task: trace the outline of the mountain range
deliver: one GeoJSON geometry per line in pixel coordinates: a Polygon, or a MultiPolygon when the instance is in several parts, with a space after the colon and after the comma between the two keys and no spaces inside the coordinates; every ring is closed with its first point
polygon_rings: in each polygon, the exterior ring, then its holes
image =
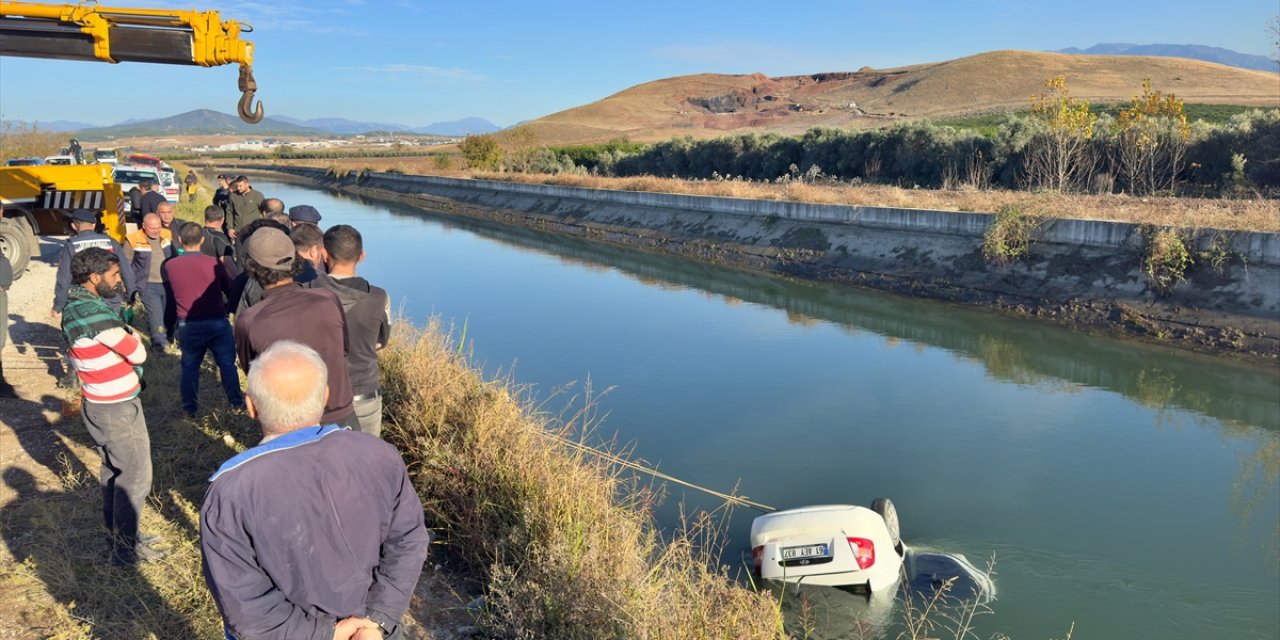
{"type": "Polygon", "coordinates": [[[256,136],[269,135],[326,135],[325,131],[265,117],[259,124],[248,124],[236,116],[207,109],[199,109],[159,119],[132,121],[106,127],[99,127],[79,130],[76,135],[83,140],[94,141],[117,138],[164,135],[192,135],[235,134],[256,136]]]}
{"type": "Polygon", "coordinates": [[[456,136],[489,133],[500,130],[498,126],[482,118],[473,117],[455,121],[439,122],[417,127],[412,127],[396,123],[389,123],[358,121],[337,117],[320,118],[304,120],[287,116],[274,116],[278,120],[293,124],[322,130],[337,134],[359,134],[371,132],[399,132],[429,135],[456,136]]]}
{"type": "Polygon", "coordinates": [[[1199,45],[1154,44],[1142,45],[1126,43],[1104,43],[1095,45],[1086,49],[1070,48],[1058,50],[1057,53],[1076,54],[1149,56],[1174,57],[1194,59],[1247,69],[1276,72],[1280,68],[1275,61],[1265,56],[1241,53],[1224,48],[1199,45]]]}
{"type": "Polygon", "coordinates": [[[419,127],[412,127],[391,123],[356,121],[344,118],[321,118],[305,120],[282,115],[264,118],[260,123],[252,126],[233,115],[206,109],[200,109],[159,119],[131,119],[105,127],[68,121],[39,122],[41,128],[53,131],[76,132],[79,137],[90,140],[158,135],[202,135],[217,134],[319,136],[334,134],[349,135],[373,132],[393,132],[448,136],[459,136],[471,133],[487,133],[498,131],[499,127],[481,118],[470,118],[449,122],[439,122],[419,127]]]}

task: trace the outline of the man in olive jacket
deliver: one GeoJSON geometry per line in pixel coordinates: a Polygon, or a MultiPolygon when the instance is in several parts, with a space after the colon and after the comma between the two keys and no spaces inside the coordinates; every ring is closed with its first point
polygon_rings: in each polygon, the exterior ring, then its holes
{"type": "Polygon", "coordinates": [[[250,186],[249,179],[243,175],[239,175],[231,184],[231,190],[227,206],[227,235],[233,239],[240,228],[259,216],[259,206],[264,198],[263,194],[250,186]]]}

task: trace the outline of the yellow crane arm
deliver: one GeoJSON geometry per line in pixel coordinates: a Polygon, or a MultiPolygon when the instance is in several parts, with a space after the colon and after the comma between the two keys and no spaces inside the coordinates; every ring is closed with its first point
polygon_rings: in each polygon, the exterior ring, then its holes
{"type": "Polygon", "coordinates": [[[229,20],[223,21],[216,11],[191,11],[103,7],[95,3],[49,4],[0,0],[0,55],[77,60],[95,60],[113,63],[136,62],[207,66],[240,64],[239,88],[243,95],[238,106],[239,117],[254,124],[263,118],[262,103],[258,103],[256,112],[249,110],[257,87],[252,75],[253,44],[240,38],[241,33],[252,32],[252,26],[229,20]]]}

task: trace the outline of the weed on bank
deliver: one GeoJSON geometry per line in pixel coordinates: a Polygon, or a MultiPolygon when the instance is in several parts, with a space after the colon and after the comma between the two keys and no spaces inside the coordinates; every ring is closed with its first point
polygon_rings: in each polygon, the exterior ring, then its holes
{"type": "Polygon", "coordinates": [[[523,394],[508,383],[483,380],[435,320],[422,330],[399,322],[389,346],[382,353],[384,404],[389,415],[383,432],[402,449],[426,510],[427,522],[441,538],[432,552],[472,579],[484,595],[478,621],[487,633],[506,638],[775,638],[783,635],[781,613],[773,597],[735,584],[727,569],[710,563],[714,550],[698,543],[695,532],[665,539],[652,518],[652,493],[625,478],[612,464],[562,444],[562,439],[577,441],[591,436],[592,416],[590,405],[570,415],[550,416],[538,413],[523,394]]]}

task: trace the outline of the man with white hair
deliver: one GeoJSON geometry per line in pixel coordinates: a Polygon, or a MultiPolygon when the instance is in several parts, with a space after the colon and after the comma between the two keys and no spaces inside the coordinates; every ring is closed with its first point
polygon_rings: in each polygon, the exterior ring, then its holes
{"type": "Polygon", "coordinates": [[[423,523],[423,509],[396,448],[371,435],[319,423],[328,394],[326,364],[313,349],[288,340],[275,342],[250,364],[246,402],[248,413],[261,423],[263,442],[230,459],[214,474],[201,511],[201,543],[205,577],[225,623],[227,638],[331,638],[341,640],[400,636],[399,622],[407,609],[427,554],[430,535],[423,523]]]}

